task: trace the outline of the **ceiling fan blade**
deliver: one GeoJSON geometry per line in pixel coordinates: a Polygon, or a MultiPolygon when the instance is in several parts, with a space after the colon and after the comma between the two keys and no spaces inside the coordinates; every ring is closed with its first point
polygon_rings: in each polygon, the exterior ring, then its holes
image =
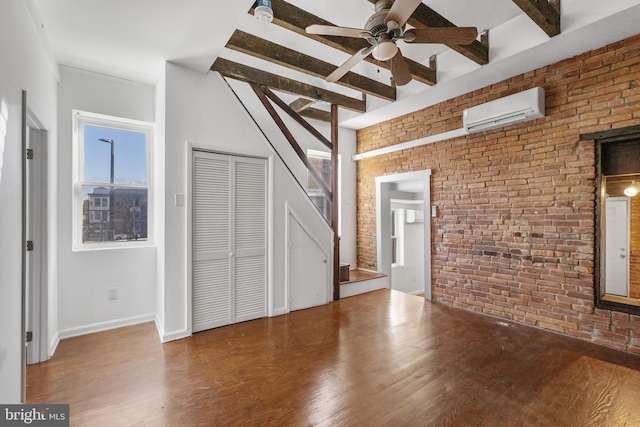
{"type": "Polygon", "coordinates": [[[451,45],[467,45],[472,43],[476,40],[478,33],[476,27],[431,27],[427,28],[418,28],[409,30],[405,32],[402,38],[405,42],[414,43],[437,43],[451,45]]]}
{"type": "Polygon", "coordinates": [[[390,69],[393,76],[394,81],[397,86],[402,86],[408,84],[412,79],[412,77],[408,65],[403,56],[400,50],[399,50],[393,58],[389,60],[390,69]]]}
{"type": "Polygon", "coordinates": [[[348,71],[365,58],[370,54],[374,47],[370,46],[362,49],[355,54],[330,74],[325,80],[332,83],[337,81],[345,75],[348,71]]]}
{"type": "MultiPolygon", "coordinates": [[[[422,2],[421,0],[395,0],[388,13],[385,19],[385,24],[389,24],[390,20],[398,24],[396,28],[402,27],[407,21],[416,9],[422,2]]],[[[390,28],[391,30],[396,29],[394,28],[390,28]]]]}
{"type": "Polygon", "coordinates": [[[333,26],[325,25],[320,25],[314,24],[306,27],[307,34],[321,35],[332,36],[340,36],[357,38],[361,38],[370,37],[371,33],[367,30],[354,28],[333,26]]]}

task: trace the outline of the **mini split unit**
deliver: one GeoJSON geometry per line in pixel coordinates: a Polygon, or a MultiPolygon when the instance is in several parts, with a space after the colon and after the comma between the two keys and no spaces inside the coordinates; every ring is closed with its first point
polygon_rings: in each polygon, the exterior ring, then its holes
{"type": "Polygon", "coordinates": [[[544,89],[540,87],[536,87],[522,92],[511,95],[467,109],[463,110],[463,119],[464,129],[469,133],[474,133],[493,129],[516,123],[524,122],[545,116],[545,94],[544,89]]]}
{"type": "Polygon", "coordinates": [[[463,128],[421,138],[416,140],[405,142],[359,154],[353,156],[354,161],[416,147],[462,136],[541,118],[545,116],[545,93],[543,88],[537,87],[463,110],[463,128]]]}

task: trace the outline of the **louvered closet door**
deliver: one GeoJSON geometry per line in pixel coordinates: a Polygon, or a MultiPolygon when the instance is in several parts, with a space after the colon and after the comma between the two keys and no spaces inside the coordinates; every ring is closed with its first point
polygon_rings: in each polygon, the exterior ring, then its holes
{"type": "Polygon", "coordinates": [[[193,260],[192,331],[196,332],[233,323],[266,316],[266,160],[250,159],[194,151],[193,184],[193,260]]]}
{"type": "Polygon", "coordinates": [[[236,322],[244,321],[259,318],[266,316],[266,273],[266,161],[262,159],[240,158],[234,158],[235,191],[234,228],[235,263],[234,274],[235,289],[233,308],[236,322]]]}
{"type": "Polygon", "coordinates": [[[231,174],[229,157],[208,153],[194,152],[193,178],[193,266],[192,285],[193,289],[192,304],[192,331],[196,332],[231,323],[230,297],[231,263],[230,253],[231,249],[231,211],[230,207],[231,195],[231,174]]]}

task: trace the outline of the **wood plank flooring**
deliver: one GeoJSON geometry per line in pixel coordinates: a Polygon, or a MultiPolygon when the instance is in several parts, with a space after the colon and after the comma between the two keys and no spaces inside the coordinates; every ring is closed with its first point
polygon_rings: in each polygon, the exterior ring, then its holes
{"type": "Polygon", "coordinates": [[[341,284],[347,284],[352,283],[369,280],[379,278],[386,277],[386,275],[384,274],[366,270],[359,269],[350,270],[350,276],[348,281],[342,281],[341,284]]]}
{"type": "Polygon", "coordinates": [[[640,425],[640,357],[520,325],[500,325],[498,320],[430,302],[419,297],[388,290],[382,290],[284,316],[248,322],[195,334],[189,338],[160,345],[154,324],[145,324],[61,341],[54,359],[28,368],[28,403],[70,403],[71,426],[265,426],[274,425],[311,426],[607,426],[640,425]]]}

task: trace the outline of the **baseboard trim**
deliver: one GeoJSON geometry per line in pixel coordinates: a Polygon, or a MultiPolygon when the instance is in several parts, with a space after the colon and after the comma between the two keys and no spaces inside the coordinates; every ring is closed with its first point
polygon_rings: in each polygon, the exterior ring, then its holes
{"type": "Polygon", "coordinates": [[[288,313],[288,311],[286,307],[282,307],[280,308],[274,309],[270,317],[274,317],[286,314],[288,313]]]}
{"type": "Polygon", "coordinates": [[[190,337],[192,334],[192,330],[190,329],[186,329],[184,330],[171,332],[167,334],[163,334],[161,337],[161,342],[164,343],[184,338],[190,337]]]}
{"type": "Polygon", "coordinates": [[[155,313],[143,315],[97,323],[81,326],[65,329],[58,332],[58,339],[61,340],[68,338],[114,329],[127,326],[132,326],[138,324],[155,321],[155,313]]]}
{"type": "Polygon", "coordinates": [[[53,338],[51,343],[49,344],[49,348],[48,357],[51,358],[53,357],[58,346],[60,342],[60,336],[59,332],[56,332],[53,338]]]}
{"type": "Polygon", "coordinates": [[[163,342],[162,338],[164,334],[164,330],[163,325],[160,320],[158,316],[156,315],[154,321],[159,338],[161,343],[163,342]]]}

